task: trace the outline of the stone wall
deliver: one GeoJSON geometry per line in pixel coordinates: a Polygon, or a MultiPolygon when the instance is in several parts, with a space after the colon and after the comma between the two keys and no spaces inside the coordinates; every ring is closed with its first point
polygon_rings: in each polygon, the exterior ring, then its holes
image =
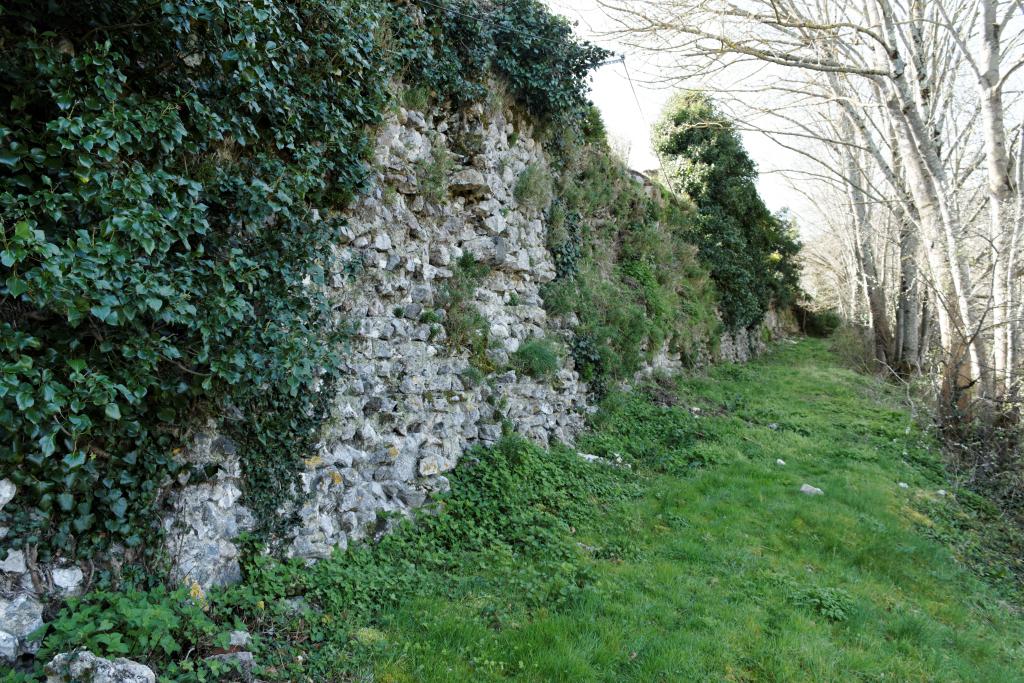
{"type": "MultiPolygon", "coordinates": [[[[325,558],[336,548],[384,532],[381,512],[405,512],[422,504],[431,493],[448,487],[446,475],[471,445],[495,443],[506,426],[545,445],[552,439],[570,443],[584,424],[588,396],[569,360],[551,381],[539,382],[506,369],[481,380],[466,352],[447,343],[440,304],[443,289],[464,252],[492,267],[475,291],[474,304],[489,324],[489,363],[507,368],[510,355],[528,338],[563,337],[563,325],[546,317],[539,287],[555,277],[555,267],[546,245],[545,207],[524,208],[515,198],[516,181],[528,166],[544,167],[546,158],[525,124],[514,125],[509,113],[476,107],[454,117],[399,110],[380,129],[375,156],[377,173],[369,192],[347,212],[345,235],[332,256],[331,294],[341,318],[357,323],[351,346],[345,353],[345,379],[338,388],[331,418],[323,428],[321,448],[306,458],[298,501],[298,522],[288,543],[289,555],[311,559],[325,558]],[[448,193],[441,202],[430,201],[424,183],[441,158],[450,161],[448,193]]],[[[176,492],[165,524],[176,576],[206,586],[234,581],[238,576],[237,551],[230,539],[252,524],[252,515],[240,502],[239,462],[235,447],[212,427],[198,436],[183,457],[195,464],[221,463],[216,476],[176,492]]]]}
{"type": "MultiPolygon", "coordinates": [[[[572,444],[590,409],[586,389],[568,358],[552,382],[539,382],[508,369],[480,381],[465,350],[448,345],[443,325],[431,321],[444,314],[439,305],[443,288],[464,252],[493,267],[476,290],[474,303],[490,326],[489,360],[497,367],[507,367],[510,355],[527,339],[546,336],[568,342],[569,324],[548,318],[542,305],[539,287],[555,277],[555,267],[546,245],[545,207],[526,208],[515,198],[516,181],[529,166],[544,167],[547,161],[528,124],[501,110],[487,111],[480,104],[457,116],[399,110],[380,129],[375,155],[376,176],[369,193],[347,212],[345,235],[332,257],[331,294],[341,317],[358,323],[351,348],[346,350],[345,377],[336,394],[332,417],[324,427],[320,449],[306,458],[299,495],[298,523],[288,544],[289,555],[311,559],[325,558],[335,549],[384,532],[380,512],[406,512],[449,485],[446,476],[470,445],[495,443],[506,426],[544,445],[554,440],[572,444]],[[429,201],[424,183],[439,158],[451,159],[448,191],[441,202],[429,201]]],[[[176,575],[204,586],[233,581],[238,577],[237,552],[230,539],[252,524],[252,514],[240,503],[239,460],[232,443],[215,433],[198,435],[185,457],[196,464],[222,463],[216,477],[178,491],[167,519],[169,554],[176,559],[176,575]]],[[[723,335],[707,360],[746,361],[765,346],[759,331],[723,335]]],[[[661,353],[652,367],[682,370],[681,358],[661,353]]]]}
{"type": "MultiPolygon", "coordinates": [[[[504,110],[486,110],[480,105],[458,115],[397,110],[378,132],[372,189],[347,212],[345,235],[332,254],[329,284],[338,315],[356,325],[351,347],[345,350],[346,374],[332,399],[333,411],[317,451],[306,455],[295,509],[280,509],[300,520],[285,542],[290,555],[314,560],[386,531],[380,512],[406,512],[449,485],[446,476],[469,446],[496,442],[506,426],[545,445],[554,439],[571,444],[592,407],[570,357],[552,380],[539,382],[510,370],[499,370],[482,382],[466,351],[449,344],[439,318],[441,294],[464,252],[493,267],[475,291],[474,303],[490,326],[489,364],[503,369],[522,342],[538,336],[567,342],[571,321],[550,320],[542,307],[539,287],[555,277],[555,267],[547,248],[543,206],[528,207],[516,199],[516,184],[527,167],[545,168],[547,161],[528,124],[504,110]],[[448,187],[436,187],[439,169],[448,187]]],[[[191,467],[170,487],[163,524],[175,579],[205,587],[236,581],[240,576],[235,536],[253,526],[253,516],[243,503],[240,460],[236,445],[212,422],[194,434],[181,456],[191,467]],[[208,474],[198,481],[187,472],[202,470],[208,474]]],[[[29,567],[23,552],[14,550],[0,566],[0,658],[11,660],[33,649],[25,637],[41,623],[45,593],[72,594],[83,588],[84,571],[75,566],[29,567]]],[[[744,361],[764,348],[763,330],[728,335],[696,355],[706,360],[744,361]]],[[[679,355],[657,354],[651,369],[681,370],[684,364],[679,355]]],[[[0,482],[0,507],[17,494],[8,482],[0,482]]],[[[771,316],[765,324],[773,334],[778,322],[771,316]]]]}

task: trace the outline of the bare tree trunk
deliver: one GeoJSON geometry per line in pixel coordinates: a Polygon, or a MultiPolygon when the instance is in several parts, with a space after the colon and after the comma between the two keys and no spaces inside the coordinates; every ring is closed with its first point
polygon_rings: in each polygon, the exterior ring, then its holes
{"type": "Polygon", "coordinates": [[[990,219],[990,256],[992,264],[992,277],[990,288],[993,336],[993,390],[996,395],[1003,394],[1009,383],[1009,369],[1008,319],[1014,308],[1009,298],[1012,287],[1009,256],[1010,242],[1008,232],[1013,192],[1006,138],[1001,78],[1000,24],[997,17],[998,0],[981,0],[981,10],[978,14],[981,54],[978,63],[978,79],[982,125],[988,181],[988,195],[990,219]]]}
{"type": "MultiPolygon", "coordinates": [[[[884,287],[880,277],[871,237],[867,207],[867,200],[860,188],[864,185],[860,174],[858,161],[849,148],[844,148],[843,153],[847,178],[847,188],[851,207],[855,222],[855,233],[857,237],[857,251],[860,261],[860,269],[863,274],[864,284],[874,342],[875,359],[884,366],[889,365],[891,359],[892,336],[884,287]]],[[[848,138],[853,138],[853,130],[849,122],[844,120],[843,131],[848,138]]]]}
{"type": "Polygon", "coordinates": [[[1024,312],[1024,304],[1020,296],[1020,285],[1016,276],[1019,240],[1021,231],[1024,230],[1024,127],[1022,127],[1017,152],[1016,181],[1017,202],[1006,262],[1004,277],[1009,300],[1007,309],[1009,313],[1008,330],[1006,344],[1006,380],[1008,393],[1016,394],[1016,380],[1014,367],[1016,355],[1016,346],[1020,338],[1019,332],[1021,317],[1024,312]]]}
{"type": "Polygon", "coordinates": [[[920,286],[917,268],[920,246],[916,229],[904,222],[900,234],[900,284],[898,310],[899,324],[899,345],[897,353],[897,371],[907,374],[918,374],[921,369],[921,355],[920,340],[922,320],[922,307],[920,286]]]}

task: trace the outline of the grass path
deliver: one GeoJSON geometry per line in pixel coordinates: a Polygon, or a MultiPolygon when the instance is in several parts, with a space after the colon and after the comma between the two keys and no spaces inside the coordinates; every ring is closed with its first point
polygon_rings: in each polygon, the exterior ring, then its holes
{"type": "Polygon", "coordinates": [[[545,451],[513,437],[466,454],[452,479],[452,492],[412,524],[403,524],[376,545],[364,544],[310,566],[299,560],[282,562],[247,546],[243,582],[194,599],[184,587],[168,593],[159,580],[105,588],[68,603],[47,629],[35,671],[1,680],[43,681],[41,664],[56,654],[82,645],[103,656],[125,656],[152,664],[164,682],[185,683],[224,680],[223,665],[203,659],[224,649],[234,628],[250,631],[260,681],[403,683],[495,682],[822,681],[956,681],[990,683],[1024,681],[1024,620],[1021,615],[1024,544],[986,511],[987,501],[966,493],[942,496],[943,468],[934,442],[914,428],[888,386],[839,367],[823,341],[784,343],[757,363],[714,368],[707,376],[657,381],[607,398],[579,446],[583,451],[628,464],[629,468],[587,463],[564,446],[545,451]],[[799,493],[804,482],[825,490],[819,497],[799,493]]]}
{"type": "Polygon", "coordinates": [[[424,597],[382,615],[369,640],[367,667],[378,681],[1013,681],[1024,680],[1024,628],[1020,613],[956,561],[947,546],[924,533],[934,522],[922,512],[956,502],[941,500],[938,455],[929,440],[914,429],[886,386],[838,367],[823,342],[809,341],[783,347],[750,365],[715,368],[709,376],[610,400],[582,447],[601,454],[619,453],[637,463],[638,495],[610,501],[594,499],[591,520],[576,532],[593,581],[566,609],[519,609],[515,590],[499,583],[464,581],[446,596],[424,597]],[[826,494],[812,497],[797,492],[803,482],[822,488],[826,494]]]}

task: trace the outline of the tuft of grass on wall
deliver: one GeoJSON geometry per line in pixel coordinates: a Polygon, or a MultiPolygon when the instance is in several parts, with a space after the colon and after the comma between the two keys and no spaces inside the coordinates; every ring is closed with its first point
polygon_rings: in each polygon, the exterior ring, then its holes
{"type": "Polygon", "coordinates": [[[534,162],[527,166],[519,176],[514,189],[514,195],[520,206],[529,210],[538,211],[547,208],[552,199],[553,183],[550,172],[541,164],[534,162]]]}
{"type": "Polygon", "coordinates": [[[448,198],[449,175],[456,166],[451,154],[441,141],[439,135],[433,135],[430,156],[417,163],[416,176],[418,180],[418,193],[428,201],[434,204],[439,204],[448,198]]]}
{"type": "Polygon", "coordinates": [[[453,268],[453,275],[445,284],[442,290],[440,302],[445,311],[444,324],[449,346],[456,350],[468,350],[471,365],[486,375],[497,369],[486,353],[490,344],[490,325],[485,316],[481,313],[474,300],[476,290],[490,270],[490,266],[475,260],[472,254],[465,252],[453,268]]]}
{"type": "Polygon", "coordinates": [[[523,342],[511,356],[512,367],[516,370],[538,380],[550,380],[558,372],[562,361],[558,346],[553,340],[546,338],[532,338],[523,342]]]}

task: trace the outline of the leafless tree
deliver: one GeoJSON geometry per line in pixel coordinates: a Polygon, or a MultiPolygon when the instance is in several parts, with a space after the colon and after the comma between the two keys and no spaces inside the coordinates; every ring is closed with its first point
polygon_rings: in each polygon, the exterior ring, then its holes
{"type": "Polygon", "coordinates": [[[863,299],[864,307],[850,301],[840,307],[848,314],[863,310],[873,331],[876,359],[905,374],[920,370],[935,319],[948,393],[999,397],[1015,391],[1014,359],[1020,357],[1022,303],[1018,261],[1024,206],[1019,87],[1024,64],[1022,0],[596,0],[614,21],[618,40],[653,54],[679,82],[718,91],[730,103],[731,113],[807,161],[804,177],[814,179],[820,196],[847,209],[829,219],[831,236],[847,250],[856,271],[843,276],[858,285],[844,290],[844,296],[863,299]]]}

